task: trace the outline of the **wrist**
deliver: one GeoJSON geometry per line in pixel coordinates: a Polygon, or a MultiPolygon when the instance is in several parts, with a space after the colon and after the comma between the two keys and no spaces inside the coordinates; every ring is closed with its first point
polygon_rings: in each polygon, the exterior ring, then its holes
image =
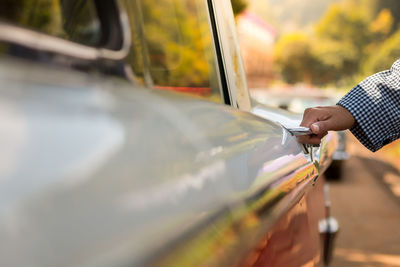
{"type": "Polygon", "coordinates": [[[348,129],[352,128],[355,124],[355,119],[351,112],[347,109],[344,107],[340,105],[336,105],[336,109],[337,109],[339,116],[340,114],[340,118],[342,121],[343,127],[344,129],[348,129]]]}

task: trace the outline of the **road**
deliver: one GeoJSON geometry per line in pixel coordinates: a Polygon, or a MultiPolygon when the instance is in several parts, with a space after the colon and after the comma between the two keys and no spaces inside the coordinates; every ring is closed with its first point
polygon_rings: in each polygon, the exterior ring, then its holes
{"type": "Polygon", "coordinates": [[[382,154],[370,152],[364,148],[352,137],[348,148],[352,156],[346,163],[344,169],[344,176],[342,180],[337,182],[330,182],[330,193],[332,204],[332,214],[338,219],[341,229],[336,241],[336,248],[331,266],[336,267],[384,267],[400,266],[400,170],[384,159],[382,154]]]}

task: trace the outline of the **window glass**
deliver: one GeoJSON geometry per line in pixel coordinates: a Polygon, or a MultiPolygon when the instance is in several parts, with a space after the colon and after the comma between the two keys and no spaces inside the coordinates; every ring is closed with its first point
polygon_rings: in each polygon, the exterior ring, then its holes
{"type": "Polygon", "coordinates": [[[138,79],[145,84],[164,90],[171,90],[198,95],[211,101],[222,102],[221,92],[217,73],[217,69],[208,17],[208,12],[206,1],[202,0],[126,0],[125,3],[131,15],[131,25],[135,25],[132,29],[133,46],[129,61],[138,79]]]}
{"type": "Polygon", "coordinates": [[[100,21],[97,14],[96,7],[93,0],[38,0],[33,1],[17,0],[4,0],[0,2],[0,19],[3,21],[58,37],[83,44],[93,46],[99,46],[101,43],[101,32],[100,21]]]}

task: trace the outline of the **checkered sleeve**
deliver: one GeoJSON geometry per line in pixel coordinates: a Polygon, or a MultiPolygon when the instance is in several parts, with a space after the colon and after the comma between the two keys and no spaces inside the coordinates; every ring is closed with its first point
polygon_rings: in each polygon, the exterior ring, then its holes
{"type": "Polygon", "coordinates": [[[345,95],[337,104],[349,110],[355,119],[356,123],[350,130],[357,139],[366,147],[372,151],[376,151],[385,145],[399,138],[400,136],[400,58],[392,66],[390,70],[379,72],[365,79],[345,95]]]}

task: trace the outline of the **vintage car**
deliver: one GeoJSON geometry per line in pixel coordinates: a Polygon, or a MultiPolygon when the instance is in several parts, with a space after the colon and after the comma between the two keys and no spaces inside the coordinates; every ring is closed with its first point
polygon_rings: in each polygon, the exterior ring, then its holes
{"type": "Polygon", "coordinates": [[[337,224],[329,213],[329,204],[322,174],[330,163],[338,138],[333,134],[328,135],[319,147],[300,145],[289,129],[298,123],[298,117],[250,101],[247,85],[236,37],[232,8],[229,0],[140,0],[102,1],[98,0],[24,1],[3,1],[0,5],[0,136],[0,266],[113,266],[321,266],[329,260],[337,224]]]}

